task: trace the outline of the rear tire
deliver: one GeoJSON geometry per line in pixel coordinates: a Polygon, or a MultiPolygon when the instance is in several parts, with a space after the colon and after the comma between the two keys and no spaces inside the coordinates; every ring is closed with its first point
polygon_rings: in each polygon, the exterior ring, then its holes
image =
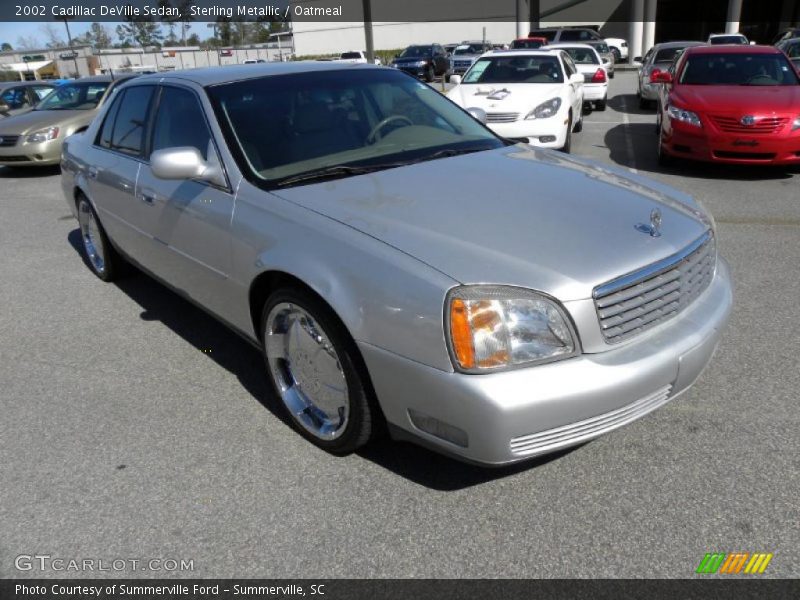
{"type": "Polygon", "coordinates": [[[595,110],[600,111],[605,111],[607,106],[607,97],[602,100],[598,101],[595,102],[595,110]]]}
{"type": "Polygon", "coordinates": [[[262,347],[268,378],[287,415],[294,426],[304,437],[322,449],[337,455],[349,454],[368,442],[377,428],[376,423],[380,415],[368,377],[355,344],[345,327],[329,307],[314,294],[301,288],[287,287],[274,291],[266,301],[262,313],[262,347]]]}
{"type": "Polygon", "coordinates": [[[82,193],[78,198],[77,203],[78,219],[83,252],[85,260],[92,271],[97,277],[106,282],[113,281],[120,273],[123,261],[111,244],[91,204],[82,193]]]}

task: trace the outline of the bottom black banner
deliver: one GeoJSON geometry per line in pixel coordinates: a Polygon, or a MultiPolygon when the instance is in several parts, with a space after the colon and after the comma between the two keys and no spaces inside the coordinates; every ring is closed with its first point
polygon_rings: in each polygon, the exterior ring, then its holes
{"type": "Polygon", "coordinates": [[[681,580],[420,580],[344,580],[308,579],[286,580],[234,579],[201,580],[197,579],[145,580],[88,579],[38,580],[0,580],[0,600],[159,600],[170,599],[193,600],[262,600],[311,598],[318,600],[419,600],[430,598],[441,600],[504,600],[610,598],[667,598],[671,599],[716,598],[800,598],[800,580],[714,579],[681,580]]]}

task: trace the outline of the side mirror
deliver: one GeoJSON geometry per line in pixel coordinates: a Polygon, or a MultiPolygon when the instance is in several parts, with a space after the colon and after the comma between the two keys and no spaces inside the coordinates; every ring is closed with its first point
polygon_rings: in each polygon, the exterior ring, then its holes
{"type": "Polygon", "coordinates": [[[651,83],[663,83],[665,84],[672,83],[672,77],[670,73],[666,71],[655,71],[651,74],[650,79],[651,83]]]}
{"type": "Polygon", "coordinates": [[[481,108],[477,107],[470,107],[466,109],[469,114],[474,118],[485,125],[487,121],[487,115],[485,111],[481,108]]]}
{"type": "Polygon", "coordinates": [[[450,78],[450,83],[454,85],[458,85],[461,83],[462,79],[460,75],[451,75],[450,78]]]}
{"type": "Polygon", "coordinates": [[[577,74],[572,74],[569,79],[570,83],[579,84],[585,83],[584,82],[584,76],[579,73],[575,73],[577,74]]]}
{"type": "Polygon", "coordinates": [[[635,62],[642,62],[642,58],[641,56],[637,56],[633,58],[634,63],[635,62]]]}
{"type": "Polygon", "coordinates": [[[8,112],[10,110],[10,106],[6,103],[2,101],[0,101],[0,113],[8,112]]]}
{"type": "Polygon", "coordinates": [[[152,153],[150,160],[152,173],[160,179],[171,180],[198,179],[222,186],[226,184],[224,176],[219,166],[209,164],[205,161],[197,148],[191,147],[176,147],[156,151],[152,153]]]}

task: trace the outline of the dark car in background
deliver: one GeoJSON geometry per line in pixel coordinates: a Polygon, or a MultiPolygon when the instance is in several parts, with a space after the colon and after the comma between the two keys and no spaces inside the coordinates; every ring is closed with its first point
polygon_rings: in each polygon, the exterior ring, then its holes
{"type": "Polygon", "coordinates": [[[31,109],[56,87],[54,84],[40,81],[0,82],[0,119],[21,113],[31,109]]]}
{"type": "Polygon", "coordinates": [[[777,48],[785,53],[792,62],[795,67],[800,71],[800,37],[796,38],[788,38],[779,42],[776,46],[777,48]]]}
{"type": "Polygon", "coordinates": [[[435,77],[443,76],[448,82],[450,73],[450,62],[443,46],[434,44],[408,46],[403,52],[394,59],[391,66],[417,77],[423,78],[428,82],[432,82],[435,77]]]}

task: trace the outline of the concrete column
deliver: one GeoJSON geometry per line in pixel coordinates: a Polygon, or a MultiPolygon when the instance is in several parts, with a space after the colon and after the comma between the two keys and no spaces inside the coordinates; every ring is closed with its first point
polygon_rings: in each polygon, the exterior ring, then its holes
{"type": "Polygon", "coordinates": [[[631,5],[631,20],[629,26],[628,45],[629,43],[629,63],[633,64],[633,58],[637,56],[642,56],[643,27],[644,15],[644,6],[645,0],[632,0],[631,5]]]}
{"type": "Polygon", "coordinates": [[[527,37],[529,31],[529,26],[530,16],[526,0],[516,0],[516,38],[527,37]]]}
{"type": "Polygon", "coordinates": [[[528,0],[529,10],[529,26],[528,33],[532,30],[538,29],[541,25],[540,14],[541,13],[540,0],[528,0]]]}
{"type": "Polygon", "coordinates": [[[735,33],[739,32],[742,4],[742,0],[728,0],[728,6],[727,19],[725,33],[735,33]]]}
{"type": "Polygon", "coordinates": [[[648,51],[655,43],[656,17],[657,0],[646,0],[645,5],[645,9],[643,29],[642,55],[648,51]]]}

